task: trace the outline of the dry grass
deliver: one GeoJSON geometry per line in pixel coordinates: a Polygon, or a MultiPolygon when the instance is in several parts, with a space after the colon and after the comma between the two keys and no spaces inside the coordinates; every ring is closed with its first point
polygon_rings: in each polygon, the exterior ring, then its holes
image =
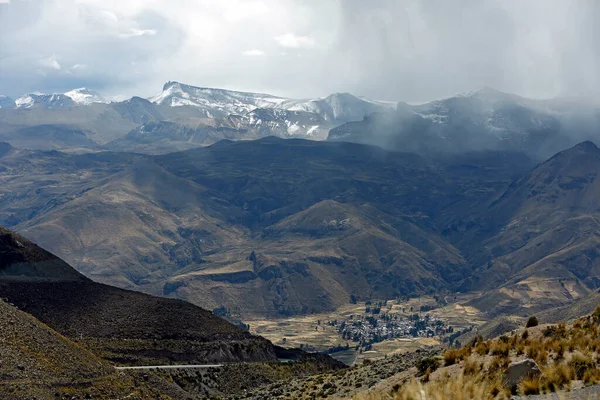
{"type": "Polygon", "coordinates": [[[504,399],[510,397],[510,390],[501,385],[504,371],[512,361],[519,359],[524,355],[535,360],[540,368],[542,375],[523,380],[518,387],[518,393],[525,395],[571,390],[573,380],[583,381],[585,385],[600,383],[600,369],[598,365],[598,353],[600,349],[600,306],[591,316],[580,319],[570,326],[561,324],[544,327],[526,329],[522,332],[486,341],[478,338],[462,348],[452,348],[445,351],[443,355],[445,366],[458,365],[459,370],[443,368],[430,376],[426,382],[414,380],[399,388],[394,394],[374,394],[362,398],[369,399],[440,400],[485,399],[504,399]],[[452,374],[447,374],[450,370],[456,371],[452,374]]]}
{"type": "Polygon", "coordinates": [[[507,399],[510,397],[510,393],[503,389],[499,381],[490,381],[486,379],[481,375],[471,376],[466,376],[462,374],[457,377],[444,376],[444,378],[434,381],[425,384],[417,380],[413,380],[400,388],[398,392],[385,397],[380,393],[374,393],[357,396],[356,399],[367,400],[376,400],[385,398],[396,400],[440,400],[507,399]]]}
{"type": "Polygon", "coordinates": [[[535,377],[531,378],[528,378],[521,381],[519,385],[519,392],[523,395],[535,395],[540,393],[541,382],[539,377],[535,377]]]}

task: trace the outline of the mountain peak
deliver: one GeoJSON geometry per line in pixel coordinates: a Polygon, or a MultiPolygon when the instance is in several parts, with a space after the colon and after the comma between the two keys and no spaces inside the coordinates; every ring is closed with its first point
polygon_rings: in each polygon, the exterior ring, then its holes
{"type": "Polygon", "coordinates": [[[328,98],[357,98],[357,97],[350,93],[346,92],[337,92],[325,97],[328,98]]]}
{"type": "Polygon", "coordinates": [[[89,105],[93,103],[108,103],[105,99],[96,92],[85,87],[80,87],[64,93],[64,95],[72,99],[75,103],[85,105],[89,105]]]}
{"type": "Polygon", "coordinates": [[[559,159],[559,160],[563,160],[567,159],[572,160],[577,163],[577,161],[583,162],[587,161],[591,159],[600,159],[600,150],[593,142],[588,140],[577,144],[574,146],[560,152],[553,157],[548,160],[547,162],[559,159]]]}
{"type": "Polygon", "coordinates": [[[587,152],[595,152],[600,151],[600,150],[596,145],[596,144],[589,140],[587,140],[577,144],[567,151],[572,150],[582,151],[587,152]]]}
{"type": "Polygon", "coordinates": [[[474,98],[490,102],[506,101],[515,100],[520,98],[520,96],[513,94],[504,92],[488,86],[485,86],[479,89],[461,94],[454,97],[470,98],[474,98]]]}
{"type": "Polygon", "coordinates": [[[474,92],[476,93],[474,94],[487,95],[506,95],[507,93],[501,91],[494,88],[487,86],[485,86],[474,92]]]}
{"type": "Polygon", "coordinates": [[[178,86],[180,87],[183,85],[179,82],[175,81],[168,81],[163,85],[163,89],[161,90],[165,91],[172,87],[178,86]]]}

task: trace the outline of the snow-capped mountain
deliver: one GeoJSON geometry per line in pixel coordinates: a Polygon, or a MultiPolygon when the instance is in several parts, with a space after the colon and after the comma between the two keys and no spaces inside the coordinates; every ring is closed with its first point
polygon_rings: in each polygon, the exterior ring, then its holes
{"type": "Polygon", "coordinates": [[[110,103],[96,92],[87,88],[79,88],[63,93],[45,94],[37,93],[25,95],[12,102],[8,99],[0,104],[0,107],[26,109],[36,108],[53,109],[70,108],[105,103],[101,108],[108,106],[122,117],[136,124],[141,124],[151,121],[168,121],[190,126],[210,126],[214,128],[207,140],[218,140],[221,133],[224,138],[252,139],[272,135],[286,138],[291,137],[321,140],[325,139],[330,129],[349,121],[362,120],[366,115],[395,108],[395,103],[384,103],[357,97],[348,93],[336,93],[323,98],[307,99],[293,99],[261,93],[256,93],[210,88],[197,87],[176,82],[167,82],[159,95],[146,99],[135,96],[126,101],[110,103]],[[237,132],[234,136],[231,131],[237,132]]]}
{"type": "MultiPolygon", "coordinates": [[[[346,93],[336,93],[324,98],[310,99],[292,99],[265,94],[233,91],[229,90],[197,87],[174,82],[168,82],[164,85],[162,93],[149,99],[152,103],[174,107],[183,106],[192,106],[203,110],[209,118],[218,116],[239,115],[247,115],[251,118],[250,113],[258,109],[267,109],[316,114],[325,123],[332,125],[354,120],[359,120],[369,113],[386,110],[395,107],[395,103],[388,103],[372,101],[346,93]]],[[[297,125],[295,121],[288,120],[290,126],[297,125]]]]}
{"type": "Polygon", "coordinates": [[[29,94],[18,98],[15,101],[17,108],[50,108],[48,109],[57,108],[75,107],[76,103],[70,97],[63,94],[29,94]]]}
{"type": "Polygon", "coordinates": [[[82,105],[89,105],[93,103],[107,103],[109,102],[96,92],[92,90],[85,88],[79,88],[63,93],[72,99],[76,103],[82,105]]]}
{"type": "Polygon", "coordinates": [[[50,109],[61,108],[67,108],[82,105],[90,105],[94,103],[109,103],[105,99],[96,92],[85,88],[79,88],[63,93],[46,94],[40,93],[34,93],[25,95],[18,98],[14,101],[16,108],[46,108],[50,109]]]}
{"type": "Polygon", "coordinates": [[[417,105],[377,102],[345,93],[336,93],[323,98],[294,99],[265,94],[197,87],[169,81],[159,95],[148,99],[135,96],[126,101],[105,103],[103,98],[89,89],[81,88],[61,94],[29,94],[14,100],[0,95],[2,114],[0,138],[23,148],[40,149],[40,138],[28,133],[52,135],[60,150],[100,149],[157,154],[209,145],[222,140],[250,140],[269,136],[359,142],[398,150],[425,153],[459,152],[485,150],[506,150],[524,152],[535,158],[543,158],[569,146],[585,140],[600,140],[600,105],[587,100],[573,99],[533,100],[487,88],[473,92],[417,105]],[[79,132],[94,142],[81,142],[79,132]],[[24,123],[22,108],[30,109],[24,123]]]}
{"type": "Polygon", "coordinates": [[[159,105],[165,105],[174,107],[183,106],[193,106],[212,112],[207,117],[211,117],[233,114],[243,114],[258,108],[274,108],[278,105],[286,101],[287,99],[265,94],[242,92],[220,89],[195,87],[177,82],[167,82],[163,87],[163,91],[158,95],[149,99],[152,102],[159,105]]]}
{"type": "Polygon", "coordinates": [[[324,98],[301,100],[288,100],[280,105],[281,108],[291,111],[300,111],[309,112],[321,115],[327,121],[334,123],[342,123],[350,121],[362,119],[365,115],[380,111],[384,111],[396,108],[396,103],[388,103],[372,101],[364,98],[360,98],[348,93],[335,93],[324,98]]]}

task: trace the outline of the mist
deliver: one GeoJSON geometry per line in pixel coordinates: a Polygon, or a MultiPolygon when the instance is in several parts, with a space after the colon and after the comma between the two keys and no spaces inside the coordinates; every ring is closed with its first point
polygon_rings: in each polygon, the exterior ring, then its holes
{"type": "Polygon", "coordinates": [[[600,3],[593,0],[560,1],[556,0],[509,1],[486,0],[381,0],[365,2],[360,0],[302,1],[289,0],[247,1],[138,0],[123,2],[99,0],[4,0],[0,5],[0,94],[15,96],[30,92],[60,92],[84,85],[109,97],[151,96],[159,92],[164,81],[175,80],[194,85],[271,93],[291,97],[314,97],[336,92],[347,92],[383,100],[418,102],[445,97],[487,86],[533,98],[565,96],[598,98],[600,94],[600,28],[596,22],[600,17],[600,3]]]}

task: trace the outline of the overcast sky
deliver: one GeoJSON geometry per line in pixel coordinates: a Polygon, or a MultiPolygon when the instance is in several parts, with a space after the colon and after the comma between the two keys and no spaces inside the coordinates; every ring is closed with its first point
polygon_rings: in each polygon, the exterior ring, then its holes
{"type": "Polygon", "coordinates": [[[598,96],[600,92],[600,1],[587,0],[225,0],[0,0],[0,93],[15,96],[30,92],[60,92],[84,85],[107,96],[151,96],[159,93],[165,81],[174,80],[194,85],[263,92],[294,97],[314,97],[336,92],[348,92],[383,100],[421,101],[444,97],[486,86],[533,97],[576,96],[598,96]]]}

